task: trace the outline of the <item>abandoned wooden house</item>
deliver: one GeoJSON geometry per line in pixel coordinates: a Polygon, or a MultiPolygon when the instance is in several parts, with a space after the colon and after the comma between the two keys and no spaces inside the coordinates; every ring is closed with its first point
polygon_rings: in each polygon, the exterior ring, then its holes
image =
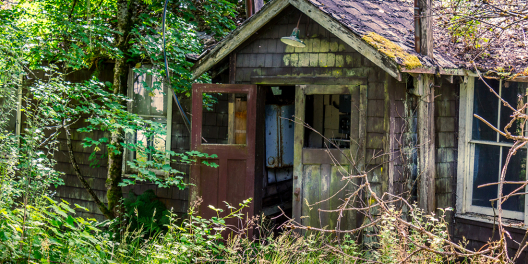
{"type": "MultiPolygon", "coordinates": [[[[204,203],[222,207],[224,200],[237,204],[243,199],[254,197],[252,213],[276,214],[279,206],[304,225],[336,227],[336,213],[321,212],[316,209],[335,209],[342,203],[345,192],[337,192],[345,185],[336,162],[353,174],[361,170],[369,171],[369,179],[378,194],[386,192],[409,197],[430,213],[437,208],[454,208],[454,213],[449,213],[453,236],[458,239],[468,238],[470,248],[479,248],[491,237],[493,226],[493,209],[489,200],[497,197],[497,187],[475,188],[484,183],[498,181],[500,170],[512,143],[472,115],[477,114],[501,129],[509,122],[512,111],[501,104],[472,70],[464,69],[465,65],[444,51],[450,47],[434,41],[433,24],[429,9],[421,7],[423,16],[414,19],[412,4],[400,1],[346,0],[273,0],[223,40],[196,59],[194,70],[195,78],[209,70],[213,78],[213,84],[195,84],[193,88],[191,148],[205,152],[218,154],[219,169],[196,165],[190,174],[194,185],[189,199],[204,198],[204,203]],[[209,112],[201,106],[204,93],[217,98],[219,102],[209,112]],[[350,164],[340,150],[349,155],[356,164],[350,164]],[[307,204],[323,201],[309,209],[307,204]]],[[[489,79],[488,83],[508,102],[517,106],[518,96],[526,97],[528,79],[521,74],[510,80],[489,79]]],[[[505,217],[522,222],[528,221],[525,197],[521,195],[504,203],[505,217]]],[[[521,149],[512,160],[506,178],[512,181],[524,180],[526,176],[526,149],[521,149]]],[[[351,229],[360,225],[363,220],[350,213],[341,222],[341,229],[351,229]]],[[[522,241],[524,230],[512,228],[511,233],[516,241],[522,241]]],[[[513,63],[521,73],[527,66],[524,60],[513,63]]],[[[505,192],[517,188],[510,185],[505,192]]],[[[202,209],[204,216],[211,214],[202,209]]]]}
{"type": "MultiPolygon", "coordinates": [[[[167,137],[162,147],[177,152],[196,150],[217,155],[218,169],[198,164],[180,167],[194,185],[188,190],[166,189],[144,184],[124,188],[124,193],[153,189],[161,200],[176,213],[185,214],[191,200],[203,197],[200,213],[205,217],[213,216],[207,205],[225,208],[224,200],[237,206],[243,199],[252,198],[251,209],[244,211],[250,215],[278,215],[280,207],[285,213],[309,226],[336,228],[335,214],[316,210],[336,208],[352,186],[343,191],[342,168],[353,174],[366,170],[372,186],[378,194],[386,192],[407,197],[429,212],[439,208],[455,208],[448,215],[452,237],[461,240],[466,237],[469,248],[480,248],[492,236],[494,210],[489,200],[497,196],[497,187],[476,188],[482,184],[497,181],[508,151],[513,143],[473,116],[477,114],[501,129],[509,122],[512,111],[502,105],[472,68],[449,52],[450,44],[436,39],[442,33],[431,20],[430,7],[418,6],[422,15],[414,17],[412,3],[392,0],[273,0],[262,6],[260,1],[248,0],[248,13],[253,15],[224,39],[195,59],[194,78],[209,71],[213,84],[194,84],[191,99],[182,100],[182,107],[192,115],[190,133],[184,119],[172,104],[172,90],[146,97],[142,76],[131,78],[129,96],[134,99],[129,110],[149,118],[155,118],[167,124],[167,137]],[[204,95],[216,101],[207,109],[203,107],[204,95]],[[307,204],[323,201],[310,210],[307,204]],[[150,100],[139,102],[137,96],[150,100]]],[[[515,73],[526,72],[509,79],[491,78],[487,80],[497,93],[514,106],[519,98],[526,101],[528,75],[526,46],[514,50],[519,57],[510,63],[515,73]]],[[[57,196],[89,208],[93,213],[84,215],[101,218],[101,214],[72,171],[66,150],[57,154],[57,169],[65,172],[65,185],[57,188],[57,196]]],[[[89,153],[80,146],[81,138],[74,135],[76,155],[95,192],[104,200],[106,167],[90,168],[89,153]]],[[[504,205],[504,216],[513,222],[528,223],[527,195],[511,197],[504,205]]],[[[526,179],[527,151],[524,147],[511,160],[506,180],[517,181],[526,179]]],[[[347,214],[341,224],[340,229],[351,229],[362,224],[363,219],[353,214],[347,214]]],[[[516,241],[522,241],[524,226],[507,229],[516,241]]],[[[494,69],[495,63],[491,57],[486,63],[477,65],[482,70],[494,69]]],[[[71,81],[89,79],[89,72],[79,72],[71,81]]],[[[103,81],[112,80],[110,68],[99,78],[103,81]]],[[[513,190],[516,185],[510,185],[505,192],[513,190]]],[[[146,83],[154,81],[146,76],[146,83]]],[[[518,124],[511,131],[520,130],[518,124]]]]}

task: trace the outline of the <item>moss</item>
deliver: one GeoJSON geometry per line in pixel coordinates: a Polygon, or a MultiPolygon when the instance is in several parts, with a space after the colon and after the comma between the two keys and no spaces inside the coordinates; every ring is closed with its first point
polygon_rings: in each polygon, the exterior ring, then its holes
{"type": "Polygon", "coordinates": [[[423,66],[417,56],[408,53],[404,51],[401,47],[389,40],[373,32],[370,32],[362,36],[362,39],[382,53],[393,59],[400,58],[402,61],[402,63],[406,68],[411,69],[423,66]]]}

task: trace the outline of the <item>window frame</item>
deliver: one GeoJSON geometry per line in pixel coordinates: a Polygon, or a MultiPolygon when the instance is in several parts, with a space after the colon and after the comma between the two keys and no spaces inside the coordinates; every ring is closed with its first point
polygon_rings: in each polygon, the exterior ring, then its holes
{"type": "MultiPolygon", "coordinates": [[[[168,85],[167,88],[166,104],[167,104],[166,116],[142,115],[137,115],[146,119],[153,118],[157,118],[164,117],[166,121],[166,129],[165,150],[171,150],[172,128],[172,118],[173,110],[172,112],[173,91],[168,85]]],[[[133,114],[134,100],[133,102],[134,94],[134,81],[135,73],[131,67],[129,73],[127,84],[127,97],[131,99],[131,100],[127,102],[127,111],[133,114]]],[[[134,152],[125,148],[123,155],[123,166],[122,164],[123,175],[127,176],[129,175],[138,173],[138,171],[132,168],[128,165],[128,161],[132,161],[134,152]]],[[[167,177],[169,173],[161,170],[155,169],[149,169],[153,172],[158,176],[167,177]]],[[[137,131],[136,136],[132,135],[126,135],[125,138],[126,142],[133,142],[137,136],[137,131]]],[[[167,154],[165,160],[165,164],[170,164],[170,156],[171,155],[167,154]]],[[[162,82],[162,89],[164,89],[167,83],[162,82]]],[[[147,68],[152,68],[152,66],[148,65],[141,66],[147,68]]],[[[153,79],[151,75],[150,83],[153,83],[153,79]]]]}
{"type": "MultiPolygon", "coordinates": [[[[459,129],[457,184],[457,195],[456,200],[457,214],[474,213],[487,215],[493,217],[496,213],[493,208],[478,206],[472,204],[473,190],[473,183],[475,159],[475,148],[478,144],[483,145],[500,146],[499,162],[502,162],[502,156],[507,154],[502,149],[502,147],[511,147],[514,143],[502,142],[498,141],[496,142],[481,140],[475,140],[472,138],[473,128],[473,121],[475,118],[473,115],[474,93],[475,85],[478,77],[468,77],[460,86],[459,129]]],[[[528,225],[528,195],[525,195],[525,205],[524,212],[518,212],[503,209],[503,217],[521,221],[528,225]]],[[[498,114],[500,119],[501,103],[498,100],[498,114]]],[[[503,85],[503,80],[499,81],[499,95],[503,85]]],[[[526,186],[524,191],[528,192],[528,186],[526,186]]],[[[502,164],[500,164],[499,174],[502,168],[502,164]]],[[[526,164],[528,168],[528,157],[526,164]]],[[[528,169],[526,176],[528,180],[528,169]]]]}

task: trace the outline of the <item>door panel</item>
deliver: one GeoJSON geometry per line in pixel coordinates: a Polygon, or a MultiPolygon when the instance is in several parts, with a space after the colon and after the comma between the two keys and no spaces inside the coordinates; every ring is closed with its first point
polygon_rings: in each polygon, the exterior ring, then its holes
{"type": "Polygon", "coordinates": [[[354,189],[352,184],[342,178],[349,175],[351,168],[348,157],[352,157],[358,147],[350,142],[357,142],[359,133],[358,129],[359,111],[359,86],[331,85],[306,85],[297,87],[296,102],[295,109],[297,118],[302,120],[319,132],[327,137],[335,136],[333,140],[337,145],[341,145],[340,150],[334,147],[327,141],[321,140],[321,135],[308,131],[300,122],[296,123],[295,132],[294,187],[293,217],[306,226],[336,230],[336,228],[342,230],[355,228],[355,216],[349,211],[344,211],[338,224],[339,212],[328,212],[323,210],[336,210],[343,204],[348,196],[354,189]]]}
{"type": "MultiPolygon", "coordinates": [[[[220,166],[216,168],[208,167],[200,160],[191,167],[191,183],[195,184],[190,188],[191,194],[191,202],[202,196],[203,201],[198,210],[199,215],[205,218],[216,216],[216,212],[208,208],[209,205],[225,210],[221,215],[226,215],[229,211],[224,201],[236,207],[245,199],[254,198],[255,172],[255,144],[256,122],[256,85],[212,84],[193,84],[193,107],[191,149],[210,154],[216,154],[218,158],[206,160],[210,162],[214,162],[220,166]],[[208,106],[217,113],[204,113],[203,100],[203,93],[210,94],[219,94],[229,99],[229,103],[218,100],[217,105],[208,106]],[[228,134],[228,139],[223,136],[214,139],[216,131],[222,131],[228,134]],[[208,138],[213,140],[205,141],[203,132],[207,133],[208,138]],[[225,120],[224,112],[228,112],[225,120]],[[238,98],[239,94],[244,96],[238,98]]],[[[250,217],[254,215],[254,207],[252,202],[248,209],[244,209],[242,213],[250,217]]],[[[239,221],[232,219],[226,222],[230,225],[237,225],[239,221]]]]}

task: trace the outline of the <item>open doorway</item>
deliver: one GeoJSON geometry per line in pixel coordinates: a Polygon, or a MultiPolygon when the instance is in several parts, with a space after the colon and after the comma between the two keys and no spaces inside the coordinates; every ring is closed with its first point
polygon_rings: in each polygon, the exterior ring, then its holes
{"type": "Polygon", "coordinates": [[[294,127],[293,116],[295,112],[295,86],[269,86],[265,88],[266,92],[265,105],[265,151],[264,160],[263,197],[262,204],[263,212],[268,219],[273,219],[271,224],[278,227],[288,219],[284,216],[278,217],[282,212],[277,208],[280,207],[288,217],[292,217],[293,173],[294,133],[294,127]]]}

